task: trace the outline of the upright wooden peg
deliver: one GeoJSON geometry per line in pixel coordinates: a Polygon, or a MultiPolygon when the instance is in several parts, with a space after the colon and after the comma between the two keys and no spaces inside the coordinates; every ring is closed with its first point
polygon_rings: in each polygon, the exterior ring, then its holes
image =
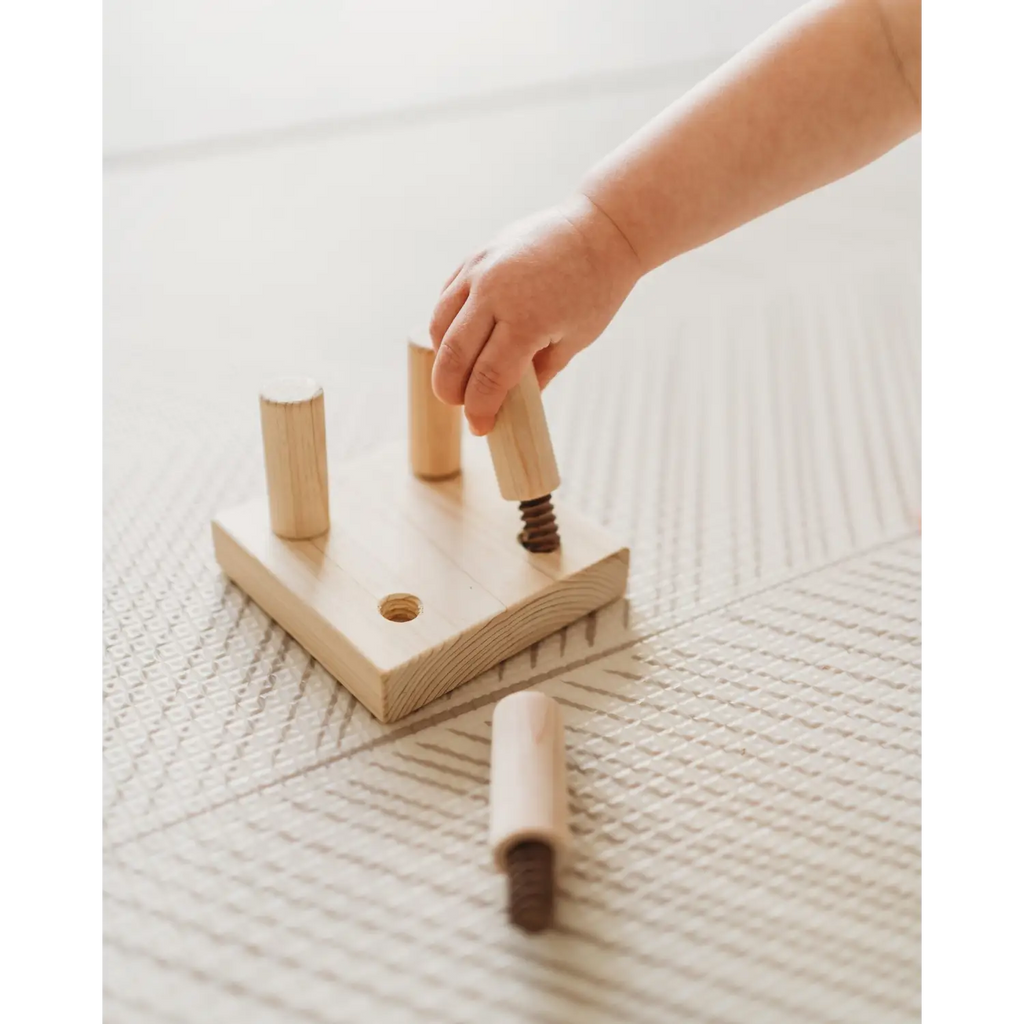
{"type": "Polygon", "coordinates": [[[431,378],[435,354],[430,344],[411,337],[408,343],[409,435],[408,451],[411,470],[417,476],[426,480],[440,480],[456,475],[461,469],[461,410],[443,402],[433,393],[431,378]]]}
{"type": "Polygon", "coordinates": [[[260,405],[271,527],[278,536],[295,540],[312,538],[325,533],[330,525],[323,389],[313,380],[306,378],[287,378],[276,381],[261,392],[260,405]]]}

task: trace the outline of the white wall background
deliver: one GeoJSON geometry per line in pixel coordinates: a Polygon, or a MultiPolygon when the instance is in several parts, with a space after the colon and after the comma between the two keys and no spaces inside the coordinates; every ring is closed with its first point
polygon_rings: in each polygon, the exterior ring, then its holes
{"type": "Polygon", "coordinates": [[[717,60],[732,53],[797,4],[794,0],[381,0],[105,0],[104,78],[105,152],[110,155],[431,104],[460,97],[589,78],[641,76],[666,65],[717,60]]]}

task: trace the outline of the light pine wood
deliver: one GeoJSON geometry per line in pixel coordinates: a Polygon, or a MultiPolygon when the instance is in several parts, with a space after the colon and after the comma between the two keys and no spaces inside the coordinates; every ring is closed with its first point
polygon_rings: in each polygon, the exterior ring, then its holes
{"type": "Polygon", "coordinates": [[[504,697],[494,708],[492,729],[490,788],[490,842],[496,868],[505,871],[508,849],[524,841],[539,840],[548,843],[555,852],[556,865],[563,863],[569,852],[571,840],[568,824],[564,731],[561,709],[553,699],[537,691],[524,691],[504,697]]]}
{"type": "Polygon", "coordinates": [[[460,409],[439,400],[433,392],[431,378],[435,354],[429,343],[418,338],[411,338],[408,343],[409,457],[412,473],[424,479],[443,479],[456,475],[461,469],[461,454],[462,415],[460,409]]]}
{"type": "Polygon", "coordinates": [[[330,519],[323,390],[309,378],[284,378],[265,388],[259,397],[271,526],[278,536],[291,539],[306,539],[324,534],[330,528],[330,519]]]}
{"type": "Polygon", "coordinates": [[[569,506],[559,506],[563,545],[556,554],[532,555],[515,542],[517,509],[502,498],[482,446],[465,459],[461,475],[444,481],[424,481],[409,473],[404,445],[391,446],[336,470],[331,495],[335,522],[328,534],[307,540],[284,540],[271,529],[266,502],[260,498],[222,513],[212,522],[216,557],[225,573],[382,721],[398,719],[625,593],[630,551],[569,506]]]}
{"type": "Polygon", "coordinates": [[[531,364],[518,385],[509,392],[497,416],[495,425],[487,438],[501,494],[506,500],[525,501],[551,494],[559,485],[560,479],[536,376],[531,364]]]}

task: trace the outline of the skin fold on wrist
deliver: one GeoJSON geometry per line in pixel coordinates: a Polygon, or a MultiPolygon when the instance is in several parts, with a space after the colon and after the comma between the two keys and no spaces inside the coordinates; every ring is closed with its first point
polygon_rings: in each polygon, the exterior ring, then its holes
{"type": "Polygon", "coordinates": [[[563,215],[583,237],[594,256],[605,266],[611,268],[615,276],[629,281],[630,288],[643,275],[644,269],[631,242],[619,227],[597,202],[584,192],[580,191],[572,195],[562,206],[563,215]]]}

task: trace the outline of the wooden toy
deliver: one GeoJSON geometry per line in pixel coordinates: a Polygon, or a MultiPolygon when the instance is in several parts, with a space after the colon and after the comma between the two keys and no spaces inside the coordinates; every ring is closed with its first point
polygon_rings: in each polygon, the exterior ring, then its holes
{"type": "Polygon", "coordinates": [[[538,383],[532,365],[524,372],[521,382],[509,392],[498,414],[494,428],[488,435],[488,442],[501,495],[506,499],[518,501],[524,527],[518,538],[524,547],[533,552],[548,552],[556,550],[561,545],[550,493],[559,486],[560,480],[544,412],[538,383]]]}
{"type": "Polygon", "coordinates": [[[570,849],[563,721],[558,703],[538,691],[524,691],[504,697],[493,709],[490,787],[490,842],[496,867],[508,875],[508,911],[511,922],[529,933],[543,930],[553,923],[556,870],[564,863],[570,849]]]}
{"type": "Polygon", "coordinates": [[[493,464],[479,451],[462,461],[459,436],[461,413],[438,402],[429,386],[433,352],[420,345],[410,352],[410,433],[408,451],[393,444],[332,470],[328,488],[323,393],[313,381],[285,381],[263,391],[261,405],[268,494],[218,514],[212,524],[215,555],[223,571],[383,722],[395,721],[624,593],[630,552],[598,526],[567,506],[560,508],[561,546],[544,554],[528,551],[517,541],[516,506],[502,497],[498,484],[513,462],[544,491],[558,482],[542,412],[527,418],[535,446],[512,449],[492,440],[493,464]]]}

